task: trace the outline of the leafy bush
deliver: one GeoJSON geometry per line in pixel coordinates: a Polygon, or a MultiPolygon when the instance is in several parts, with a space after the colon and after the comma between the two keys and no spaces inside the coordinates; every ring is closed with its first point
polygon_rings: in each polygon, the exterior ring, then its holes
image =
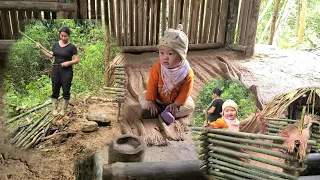
{"type": "MultiPolygon", "coordinates": [[[[59,19],[55,20],[46,20],[42,21],[36,20],[31,20],[25,23],[24,29],[26,34],[36,41],[40,42],[42,46],[51,51],[52,45],[59,40],[59,29],[63,26],[67,26],[71,29],[72,33],[69,40],[77,47],[80,60],[79,64],[74,65],[74,75],[71,90],[71,95],[86,93],[95,93],[103,86],[105,63],[105,35],[104,28],[100,21],[90,20],[74,20],[59,19]]],[[[9,56],[8,67],[5,80],[5,104],[12,104],[24,107],[25,106],[29,107],[45,101],[50,98],[51,92],[51,81],[50,77],[51,67],[51,62],[35,47],[35,43],[24,37],[12,45],[9,56]]],[[[115,45],[115,41],[111,38],[111,49],[110,58],[113,59],[115,55],[119,52],[119,48],[115,45]]],[[[11,109],[6,106],[7,115],[13,115],[11,109]]]]}
{"type": "Polygon", "coordinates": [[[219,79],[215,79],[208,81],[205,85],[200,91],[197,98],[195,110],[193,118],[193,124],[196,126],[202,126],[205,119],[202,110],[208,108],[212,100],[212,90],[215,88],[219,88],[224,91],[220,97],[224,100],[231,99],[235,101],[238,105],[238,120],[242,120],[246,118],[255,111],[255,100],[254,96],[249,89],[235,81],[230,80],[221,78],[219,79]]]}

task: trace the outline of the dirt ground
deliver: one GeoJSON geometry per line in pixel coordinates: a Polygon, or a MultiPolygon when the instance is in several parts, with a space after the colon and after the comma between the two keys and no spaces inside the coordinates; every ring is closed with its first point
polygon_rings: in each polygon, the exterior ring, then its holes
{"type": "MultiPolygon", "coordinates": [[[[116,122],[115,117],[115,104],[111,103],[101,103],[97,104],[91,104],[89,107],[90,111],[107,112],[112,120],[111,127],[99,127],[98,131],[90,133],[83,133],[79,132],[73,137],[69,138],[66,142],[62,144],[39,148],[27,151],[21,151],[12,147],[8,141],[3,122],[4,118],[0,115],[0,180],[33,179],[49,179],[53,180],[64,179],[74,179],[73,168],[73,162],[80,157],[90,154],[93,151],[101,151],[104,157],[103,162],[107,164],[107,145],[120,134],[119,126],[116,122]]],[[[239,60],[244,69],[244,80],[247,85],[257,84],[259,90],[261,99],[266,103],[277,94],[289,91],[296,88],[308,86],[320,86],[320,75],[319,68],[317,68],[320,58],[306,52],[288,51],[275,50],[268,46],[257,46],[255,56],[250,59],[241,59],[238,53],[230,51],[220,50],[201,51],[192,53],[201,55],[205,54],[222,55],[239,60]]],[[[183,141],[170,141],[167,146],[153,146],[147,148],[144,161],[164,161],[187,160],[197,159],[197,154],[192,143],[190,132],[186,132],[187,139],[183,141]]],[[[69,125],[71,130],[77,130],[77,123],[84,119],[71,119],[69,125]]],[[[0,84],[3,76],[3,69],[0,69],[0,84]]],[[[2,89],[0,89],[0,97],[2,100],[2,89]]],[[[0,102],[0,110],[4,104],[0,102]]]]}

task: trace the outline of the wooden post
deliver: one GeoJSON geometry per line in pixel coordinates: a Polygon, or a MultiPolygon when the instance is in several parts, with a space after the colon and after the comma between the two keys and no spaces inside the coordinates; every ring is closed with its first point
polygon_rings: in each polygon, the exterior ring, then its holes
{"type": "Polygon", "coordinates": [[[110,35],[109,28],[106,24],[105,28],[106,38],[106,46],[105,63],[105,67],[104,78],[104,82],[105,86],[109,86],[109,82],[110,82],[108,70],[110,67],[110,35]]]}
{"type": "Polygon", "coordinates": [[[90,3],[90,11],[91,19],[96,19],[95,3],[95,0],[91,0],[90,3]]]}
{"type": "Polygon", "coordinates": [[[185,0],[184,3],[183,10],[183,14],[182,18],[183,26],[184,26],[183,31],[187,34],[189,28],[190,30],[190,27],[188,25],[189,9],[189,0],[185,0]]]}
{"type": "Polygon", "coordinates": [[[173,21],[174,17],[173,13],[174,9],[174,0],[170,0],[169,3],[169,8],[168,23],[168,28],[173,28],[173,21]]]}
{"type": "Polygon", "coordinates": [[[134,10],[134,22],[135,20],[134,27],[135,30],[134,35],[134,43],[132,44],[137,45],[138,45],[138,30],[139,20],[138,22],[139,18],[138,19],[139,15],[139,11],[138,13],[139,7],[139,3],[138,1],[140,0],[134,0],[135,4],[134,5],[135,12],[134,10]]]}
{"type": "Polygon", "coordinates": [[[117,33],[118,45],[121,46],[122,46],[122,28],[121,13],[120,9],[121,9],[120,7],[121,3],[120,5],[120,0],[116,0],[116,12],[117,24],[116,22],[117,26],[117,33]]]}
{"type": "Polygon", "coordinates": [[[78,8],[80,12],[80,19],[88,19],[88,1],[86,0],[79,0],[78,8]]]}
{"type": "Polygon", "coordinates": [[[141,4],[143,5],[142,8],[142,23],[141,23],[143,27],[142,28],[142,36],[143,36],[140,40],[143,46],[149,45],[149,40],[150,30],[151,26],[149,22],[150,22],[150,0],[146,0],[145,3],[141,4]]]}
{"type": "Polygon", "coordinates": [[[261,0],[253,0],[251,16],[249,20],[251,24],[251,27],[249,32],[248,33],[248,48],[246,52],[246,56],[252,56],[254,54],[255,40],[257,27],[258,23],[259,11],[261,3],[261,0]]]}
{"type": "Polygon", "coordinates": [[[250,30],[249,30],[251,26],[249,19],[250,19],[252,11],[253,0],[251,0],[249,1],[248,10],[248,14],[246,19],[245,28],[246,30],[244,38],[244,43],[243,41],[244,46],[247,46],[248,42],[248,34],[250,30]]]}
{"type": "Polygon", "coordinates": [[[156,8],[157,6],[156,12],[157,10],[156,17],[157,15],[156,20],[156,25],[155,29],[156,27],[156,33],[155,31],[156,37],[155,36],[156,40],[155,38],[155,44],[158,44],[159,42],[160,26],[160,1],[156,1],[156,8]]]}
{"type": "Polygon", "coordinates": [[[237,20],[239,4],[239,0],[229,0],[228,14],[227,23],[227,29],[226,40],[226,44],[233,44],[234,42],[235,36],[235,32],[237,20]]]}
{"type": "Polygon", "coordinates": [[[46,11],[44,13],[44,19],[51,19],[50,12],[46,11]]]}
{"type": "Polygon", "coordinates": [[[115,13],[115,11],[114,0],[110,0],[110,19],[111,33],[110,33],[112,37],[116,37],[117,33],[116,35],[116,30],[117,24],[115,24],[115,16],[116,18],[115,13]]]}
{"type": "Polygon", "coordinates": [[[201,43],[207,43],[208,41],[210,29],[210,22],[212,11],[211,7],[213,2],[211,1],[207,1],[206,9],[205,22],[204,30],[202,39],[201,43]]]}
{"type": "Polygon", "coordinates": [[[306,17],[307,1],[308,0],[302,0],[301,3],[301,12],[299,18],[299,25],[298,38],[298,42],[301,43],[303,42],[304,32],[306,17]]]}
{"type": "Polygon", "coordinates": [[[128,45],[131,46],[133,45],[133,35],[134,33],[133,28],[134,24],[133,17],[134,19],[133,6],[134,2],[132,1],[128,1],[129,6],[128,9],[129,18],[128,27],[128,45]]]}
{"type": "Polygon", "coordinates": [[[11,39],[12,37],[11,29],[10,25],[9,16],[9,12],[6,10],[2,10],[1,13],[1,18],[0,18],[3,29],[3,33],[4,39],[11,39]]]}
{"type": "MultiPolygon", "coordinates": [[[[166,4],[167,6],[166,2],[168,2],[166,0],[162,0],[162,37],[164,34],[165,29],[166,31],[166,20],[167,22],[166,17],[166,4]]],[[[185,24],[184,26],[186,26],[185,24]]]]}
{"type": "Polygon", "coordinates": [[[18,18],[17,11],[10,11],[11,19],[12,30],[13,34],[13,38],[16,39],[18,38],[18,33],[19,35],[18,29],[19,31],[18,22],[18,18]]]}
{"type": "Polygon", "coordinates": [[[127,16],[128,18],[127,13],[127,2],[126,0],[122,0],[122,13],[123,21],[122,21],[124,32],[123,41],[123,45],[125,46],[129,44],[127,44],[128,36],[128,25],[127,16]]]}
{"type": "Polygon", "coordinates": [[[149,23],[150,28],[149,33],[150,31],[149,37],[149,41],[148,45],[153,45],[153,37],[155,28],[154,19],[155,11],[154,13],[155,8],[155,4],[154,0],[150,0],[150,8],[151,12],[150,21],[149,20],[150,24],[149,23]]]}
{"type": "Polygon", "coordinates": [[[223,43],[224,45],[226,36],[227,22],[228,8],[229,4],[229,0],[222,0],[220,13],[219,24],[219,29],[218,33],[219,33],[217,37],[217,42],[219,43],[223,43]]]}
{"type": "Polygon", "coordinates": [[[201,43],[203,40],[203,34],[204,18],[204,14],[205,4],[205,0],[201,0],[200,13],[199,11],[200,15],[199,30],[198,36],[199,40],[198,38],[198,43],[201,43]]]}
{"type": "Polygon", "coordinates": [[[101,6],[101,0],[96,0],[97,4],[96,10],[97,9],[96,13],[98,13],[96,15],[97,19],[101,19],[102,15],[101,6]]]}

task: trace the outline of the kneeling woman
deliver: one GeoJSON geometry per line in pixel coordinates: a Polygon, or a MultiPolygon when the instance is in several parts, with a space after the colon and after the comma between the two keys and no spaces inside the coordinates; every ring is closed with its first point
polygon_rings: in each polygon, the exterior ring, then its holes
{"type": "Polygon", "coordinates": [[[58,99],[60,92],[61,86],[63,90],[63,96],[64,100],[60,114],[64,115],[68,106],[69,101],[70,97],[70,91],[73,75],[73,70],[72,65],[79,63],[79,58],[78,54],[77,49],[73,44],[69,42],[69,38],[71,34],[71,30],[67,27],[62,27],[59,32],[60,40],[54,44],[50,53],[47,52],[40,48],[40,43],[36,42],[36,47],[38,47],[43,54],[49,58],[55,57],[54,64],[53,62],[51,75],[52,81],[52,96],[51,94],[52,102],[52,111],[53,115],[57,115],[58,99]]]}

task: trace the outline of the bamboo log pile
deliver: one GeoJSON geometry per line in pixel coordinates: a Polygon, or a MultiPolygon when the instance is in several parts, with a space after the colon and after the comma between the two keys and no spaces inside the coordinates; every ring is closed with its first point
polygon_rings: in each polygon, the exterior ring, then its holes
{"type": "MultiPolygon", "coordinates": [[[[203,173],[218,179],[272,179],[276,180],[287,179],[297,179],[304,166],[304,159],[300,159],[296,154],[287,152],[287,147],[281,144],[286,140],[284,137],[249,133],[220,129],[209,129],[198,127],[192,128],[194,137],[193,138],[196,142],[199,154],[199,158],[202,162],[200,168],[203,173]],[[271,160],[274,159],[280,159],[279,161],[271,160]]],[[[310,147],[316,144],[316,142],[312,140],[308,140],[308,146],[310,147]]],[[[269,128],[276,129],[275,124],[270,124],[269,128]]]]}
{"type": "Polygon", "coordinates": [[[43,138],[47,135],[49,130],[52,123],[53,117],[48,114],[52,111],[47,111],[46,113],[42,115],[39,119],[31,123],[17,127],[11,134],[12,137],[10,141],[15,145],[13,146],[24,149],[28,149],[34,146],[40,142],[42,138],[43,138]]]}

